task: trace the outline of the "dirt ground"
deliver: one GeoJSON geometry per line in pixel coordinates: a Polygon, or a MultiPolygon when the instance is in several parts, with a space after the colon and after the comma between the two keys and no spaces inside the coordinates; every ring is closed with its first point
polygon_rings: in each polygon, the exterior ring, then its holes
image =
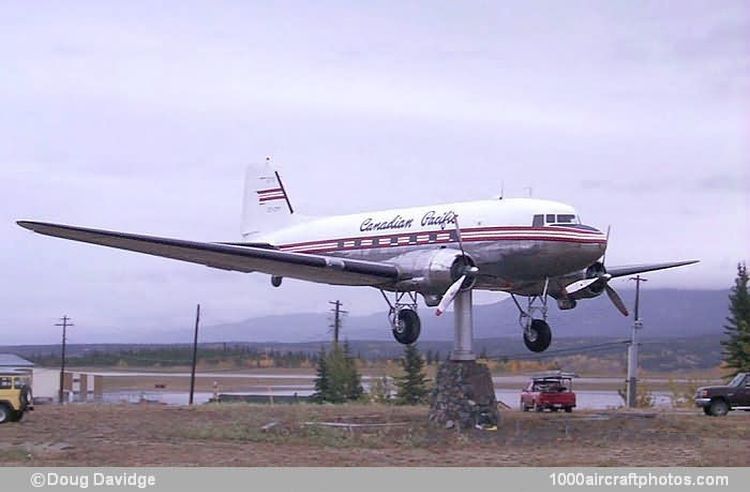
{"type": "Polygon", "coordinates": [[[0,465],[55,466],[571,466],[750,466],[750,412],[735,412],[724,418],[705,417],[700,411],[603,412],[543,413],[502,412],[503,422],[497,431],[472,430],[461,432],[427,425],[427,407],[405,407],[374,405],[321,406],[310,404],[272,406],[240,404],[204,405],[192,408],[151,404],[115,405],[73,404],[39,406],[20,423],[0,424],[0,465]],[[323,422],[381,425],[348,428],[321,426],[323,422]],[[262,427],[277,422],[265,431],[262,427]]]}

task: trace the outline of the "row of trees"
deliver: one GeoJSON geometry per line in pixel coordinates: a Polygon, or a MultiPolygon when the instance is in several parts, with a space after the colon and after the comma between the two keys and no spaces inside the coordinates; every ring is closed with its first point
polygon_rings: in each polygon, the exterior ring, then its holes
{"type": "MultiPolygon", "coordinates": [[[[362,399],[364,395],[361,378],[347,343],[342,346],[335,344],[329,353],[322,349],[318,359],[317,372],[315,382],[315,392],[312,399],[318,402],[340,403],[362,399]]],[[[398,404],[417,404],[425,402],[429,391],[427,386],[428,380],[424,372],[425,362],[415,344],[405,346],[404,357],[400,360],[404,374],[395,378],[396,392],[395,399],[391,398],[392,389],[387,376],[374,380],[371,385],[370,397],[376,402],[389,402],[393,401],[398,404]]]]}

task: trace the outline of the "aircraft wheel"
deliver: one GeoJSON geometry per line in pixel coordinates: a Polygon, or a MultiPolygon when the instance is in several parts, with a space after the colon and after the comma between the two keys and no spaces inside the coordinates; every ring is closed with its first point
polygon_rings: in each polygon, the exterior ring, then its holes
{"type": "Polygon", "coordinates": [[[542,352],[548,348],[551,342],[551,331],[549,325],[544,320],[538,319],[533,319],[529,328],[525,330],[523,336],[526,347],[533,352],[542,352]]]}
{"type": "Polygon", "coordinates": [[[421,328],[421,323],[418,315],[413,309],[403,309],[398,312],[396,324],[393,328],[393,336],[400,344],[408,345],[416,342],[419,336],[421,328]]]}

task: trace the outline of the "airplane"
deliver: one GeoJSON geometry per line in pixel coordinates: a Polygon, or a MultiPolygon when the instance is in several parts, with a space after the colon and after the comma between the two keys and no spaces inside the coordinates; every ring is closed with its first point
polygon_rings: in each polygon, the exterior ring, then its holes
{"type": "Polygon", "coordinates": [[[200,242],[25,220],[16,224],[40,234],[185,261],[225,270],[270,274],[273,287],[280,287],[284,277],[326,284],[379,288],[389,307],[389,320],[394,338],[401,344],[416,343],[422,327],[418,311],[418,295],[441,316],[460,292],[475,289],[509,293],[517,307],[525,346],[534,353],[548,349],[552,338],[547,318],[549,297],[555,300],[560,310],[574,309],[579,300],[606,295],[625,317],[630,313],[608,281],[615,278],[698,263],[690,260],[605,268],[605,254],[610,235],[583,223],[573,206],[553,201],[528,198],[508,198],[433,205],[310,219],[296,214],[276,166],[267,158],[261,166],[248,169],[244,196],[242,242],[200,242]],[[526,297],[525,308],[517,297],[526,297]]]}

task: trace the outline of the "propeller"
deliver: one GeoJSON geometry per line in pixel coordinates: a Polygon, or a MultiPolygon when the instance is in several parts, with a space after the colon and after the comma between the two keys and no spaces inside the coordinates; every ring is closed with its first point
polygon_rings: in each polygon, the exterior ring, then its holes
{"type": "Polygon", "coordinates": [[[447,290],[443,295],[441,300],[436,309],[436,315],[439,316],[443,314],[455,299],[465,281],[470,278],[473,278],[479,271],[478,267],[471,265],[469,265],[468,258],[463,247],[462,239],[457,214],[454,219],[457,238],[461,252],[461,256],[465,263],[464,272],[447,290]]]}
{"type": "Polygon", "coordinates": [[[574,282],[565,287],[565,290],[568,295],[571,295],[588,288],[593,288],[596,292],[600,293],[602,289],[606,292],[608,297],[612,303],[622,315],[629,316],[629,312],[618,293],[614,289],[607,284],[611,280],[612,276],[606,272],[604,265],[611,230],[611,226],[607,227],[605,248],[601,260],[601,265],[603,268],[603,272],[594,277],[574,282]]]}

